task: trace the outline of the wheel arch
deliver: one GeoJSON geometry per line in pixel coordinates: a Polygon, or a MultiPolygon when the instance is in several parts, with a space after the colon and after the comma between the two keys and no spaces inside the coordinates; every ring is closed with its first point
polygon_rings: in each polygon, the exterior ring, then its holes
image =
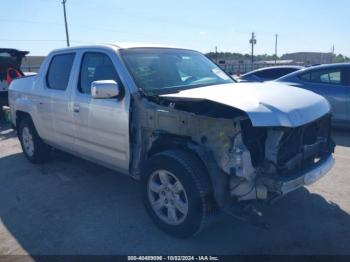
{"type": "Polygon", "coordinates": [[[32,115],[31,117],[30,113],[20,110],[17,110],[15,113],[15,117],[16,131],[18,132],[19,125],[21,121],[25,118],[29,118],[33,123],[32,115]]]}
{"type": "Polygon", "coordinates": [[[181,150],[191,154],[193,156],[201,163],[207,172],[213,195],[217,203],[220,207],[224,206],[225,202],[227,198],[228,190],[227,191],[228,184],[228,180],[227,176],[221,170],[217,164],[211,152],[205,149],[204,146],[194,142],[190,137],[179,136],[171,134],[165,133],[161,133],[163,134],[158,134],[147,153],[147,157],[145,161],[154,155],[158,153],[163,152],[169,150],[181,150]]]}
{"type": "Polygon", "coordinates": [[[178,149],[180,150],[189,151],[188,143],[192,142],[190,138],[188,137],[175,135],[167,133],[161,133],[156,135],[148,151],[147,152],[147,158],[149,158],[158,153],[162,152],[162,151],[178,149]]]}
{"type": "Polygon", "coordinates": [[[165,133],[157,134],[157,138],[153,141],[151,146],[148,151],[146,161],[151,157],[156,154],[166,151],[171,150],[181,150],[191,154],[199,160],[202,165],[207,169],[206,161],[203,158],[203,154],[200,154],[199,151],[204,151],[200,149],[201,146],[196,143],[192,141],[190,137],[181,136],[165,133]]]}

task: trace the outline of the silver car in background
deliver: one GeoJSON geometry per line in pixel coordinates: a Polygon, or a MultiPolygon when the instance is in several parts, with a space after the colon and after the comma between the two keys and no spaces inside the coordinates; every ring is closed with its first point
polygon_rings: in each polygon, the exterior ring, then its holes
{"type": "Polygon", "coordinates": [[[325,97],[328,101],[330,103],[333,117],[332,118],[333,125],[350,127],[350,63],[342,63],[340,64],[334,64],[314,66],[292,73],[276,80],[276,82],[285,84],[309,90],[321,95],[325,97]]]}

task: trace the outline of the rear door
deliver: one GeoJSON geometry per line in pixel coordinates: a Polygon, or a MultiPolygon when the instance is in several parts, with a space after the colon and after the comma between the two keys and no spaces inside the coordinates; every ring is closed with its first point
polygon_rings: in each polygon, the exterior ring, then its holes
{"type": "Polygon", "coordinates": [[[346,87],[347,91],[347,112],[346,110],[347,117],[347,121],[350,122],[350,67],[346,67],[345,70],[346,87]]]}
{"type": "Polygon", "coordinates": [[[77,147],[78,153],[88,158],[115,169],[128,172],[129,167],[129,114],[130,98],[128,90],[124,86],[119,77],[116,64],[117,56],[114,52],[110,52],[98,50],[92,50],[81,53],[79,78],[76,84],[73,101],[76,138],[75,142],[77,147]],[[119,85],[122,91],[119,97],[107,99],[93,99],[91,96],[91,83],[98,80],[115,80],[119,85]]]}
{"type": "Polygon", "coordinates": [[[72,70],[76,53],[63,53],[54,55],[49,65],[45,80],[44,91],[45,96],[41,105],[42,106],[41,111],[42,119],[41,121],[49,123],[51,120],[52,131],[47,130],[51,132],[50,137],[51,142],[59,148],[70,150],[74,150],[74,120],[71,106],[71,101],[73,78],[74,75],[72,70]]]}

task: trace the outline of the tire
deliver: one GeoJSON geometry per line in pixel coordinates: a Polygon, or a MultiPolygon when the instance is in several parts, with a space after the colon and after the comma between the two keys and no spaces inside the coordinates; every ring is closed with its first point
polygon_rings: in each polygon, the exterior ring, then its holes
{"type": "Polygon", "coordinates": [[[23,151],[27,159],[31,162],[36,164],[41,163],[47,161],[50,155],[51,150],[49,146],[45,144],[39,136],[32,121],[29,117],[25,117],[20,121],[18,131],[18,135],[21,145],[23,151]]]}
{"type": "Polygon", "coordinates": [[[210,217],[214,215],[217,208],[212,193],[212,188],[207,170],[198,158],[194,155],[185,151],[177,150],[169,150],[157,154],[151,157],[145,165],[141,179],[142,198],[147,211],[156,224],[165,232],[179,238],[188,238],[200,232],[203,228],[209,224],[210,217]],[[168,180],[164,184],[162,180],[168,180]],[[164,187],[165,184],[169,185],[164,187]]]}

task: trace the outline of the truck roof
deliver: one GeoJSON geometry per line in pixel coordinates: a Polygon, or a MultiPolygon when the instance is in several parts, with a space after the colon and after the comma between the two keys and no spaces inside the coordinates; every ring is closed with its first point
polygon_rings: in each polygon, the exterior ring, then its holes
{"type": "Polygon", "coordinates": [[[127,43],[109,43],[103,44],[85,45],[69,47],[57,49],[53,50],[53,52],[57,52],[61,51],[72,50],[82,49],[89,48],[105,48],[122,49],[141,48],[169,48],[184,49],[189,50],[186,48],[184,48],[167,45],[148,43],[129,43],[125,42],[127,43]]]}
{"type": "Polygon", "coordinates": [[[109,45],[115,46],[116,47],[120,49],[138,48],[151,48],[149,47],[158,48],[178,48],[178,47],[167,45],[158,44],[150,43],[110,43],[109,45]]]}

